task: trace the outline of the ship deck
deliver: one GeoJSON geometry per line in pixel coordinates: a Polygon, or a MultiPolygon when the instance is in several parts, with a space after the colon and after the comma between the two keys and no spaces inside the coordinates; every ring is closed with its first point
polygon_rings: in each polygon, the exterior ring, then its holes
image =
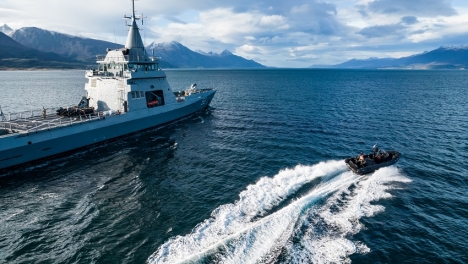
{"type": "Polygon", "coordinates": [[[58,108],[52,108],[50,109],[46,109],[46,114],[44,115],[41,110],[37,111],[23,112],[20,113],[0,114],[0,137],[6,134],[19,133],[29,133],[52,129],[76,124],[80,124],[92,121],[99,120],[105,118],[102,114],[98,112],[86,115],[82,115],[70,117],[57,115],[56,112],[58,108]]]}

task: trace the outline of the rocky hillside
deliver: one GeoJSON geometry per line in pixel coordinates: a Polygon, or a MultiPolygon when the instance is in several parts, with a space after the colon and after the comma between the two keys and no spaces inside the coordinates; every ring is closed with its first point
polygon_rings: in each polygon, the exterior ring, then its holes
{"type": "Polygon", "coordinates": [[[178,42],[173,41],[168,43],[153,43],[146,47],[149,54],[152,54],[154,49],[155,56],[159,56],[164,60],[173,65],[180,68],[263,68],[264,66],[252,60],[248,60],[241,57],[237,56],[226,50],[219,54],[213,53],[202,53],[193,51],[178,42]]]}
{"type": "Polygon", "coordinates": [[[70,59],[52,52],[42,52],[22,45],[0,31],[0,51],[0,68],[1,70],[16,69],[36,69],[49,68],[64,69],[81,68],[85,67],[83,63],[75,60],[70,59]]]}

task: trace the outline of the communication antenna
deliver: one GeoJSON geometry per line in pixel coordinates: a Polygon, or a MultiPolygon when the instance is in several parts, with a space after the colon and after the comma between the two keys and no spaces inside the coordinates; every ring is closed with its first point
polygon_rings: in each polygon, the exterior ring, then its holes
{"type": "MultiPolygon", "coordinates": [[[[124,19],[139,20],[141,19],[142,21],[142,26],[143,24],[143,19],[147,17],[143,16],[143,12],[141,15],[135,15],[135,1],[139,1],[137,0],[131,0],[132,2],[132,14],[133,15],[129,16],[124,15],[124,19]]],[[[132,26],[131,24],[129,25],[126,20],[126,25],[128,26],[132,26]]]]}
{"type": "Polygon", "coordinates": [[[140,33],[140,29],[137,24],[137,20],[143,20],[144,17],[142,13],[142,15],[136,15],[135,12],[135,0],[132,0],[132,12],[130,16],[124,15],[124,19],[130,20],[130,23],[126,22],[126,23],[129,28],[127,40],[125,47],[129,49],[133,49],[134,48],[138,50],[137,53],[142,52],[144,53],[136,56],[140,56],[145,54],[145,49],[142,37],[140,33]]]}

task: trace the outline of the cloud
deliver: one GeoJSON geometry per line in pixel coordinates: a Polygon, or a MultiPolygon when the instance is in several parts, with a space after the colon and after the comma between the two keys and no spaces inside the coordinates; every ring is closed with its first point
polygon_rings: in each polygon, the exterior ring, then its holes
{"type": "Polygon", "coordinates": [[[236,49],[237,52],[255,54],[261,53],[261,49],[260,49],[257,47],[249,45],[245,44],[247,45],[243,45],[236,49]]]}
{"type": "Polygon", "coordinates": [[[403,14],[423,16],[431,17],[436,16],[451,16],[457,14],[456,10],[452,7],[449,1],[445,0],[374,0],[368,4],[368,9],[373,12],[389,14],[403,14]]]}
{"type": "Polygon", "coordinates": [[[403,24],[410,25],[418,23],[418,21],[417,17],[413,16],[406,16],[401,18],[401,21],[403,24]]]}
{"type": "Polygon", "coordinates": [[[166,16],[165,19],[172,22],[182,24],[186,24],[188,23],[184,21],[175,17],[171,16],[166,16]]]}
{"type": "Polygon", "coordinates": [[[291,9],[291,13],[293,14],[304,13],[308,13],[310,9],[309,6],[310,5],[304,4],[306,5],[298,6],[293,6],[291,9]]]}
{"type": "Polygon", "coordinates": [[[280,15],[272,15],[270,16],[262,16],[258,22],[258,25],[262,27],[273,29],[277,29],[286,30],[290,27],[289,26],[286,21],[288,20],[284,17],[280,15]]]}
{"type": "Polygon", "coordinates": [[[369,15],[367,11],[367,6],[365,5],[356,5],[355,7],[358,13],[362,15],[361,16],[366,18],[370,16],[369,15]]]}
{"type": "Polygon", "coordinates": [[[377,38],[393,36],[397,35],[401,37],[402,34],[405,28],[403,25],[399,24],[393,24],[391,25],[382,25],[367,27],[357,32],[357,33],[362,35],[368,38],[377,38]]]}
{"type": "Polygon", "coordinates": [[[187,39],[193,39],[193,34],[201,35],[202,34],[211,39],[215,39],[222,43],[233,43],[244,44],[248,39],[248,44],[252,45],[279,44],[287,45],[310,44],[316,34],[330,36],[339,34],[345,30],[346,26],[337,20],[337,11],[335,6],[331,4],[309,1],[309,4],[297,5],[278,1],[282,8],[267,6],[262,10],[263,5],[257,5],[255,9],[248,12],[240,12],[235,8],[217,8],[204,11],[199,13],[197,21],[193,23],[188,23],[185,25],[177,25],[169,24],[169,27],[174,30],[167,30],[161,31],[154,27],[154,31],[160,36],[177,34],[187,36],[187,39]],[[297,38],[298,35],[301,35],[301,39],[297,38]],[[194,27],[198,29],[194,33],[194,27]]]}

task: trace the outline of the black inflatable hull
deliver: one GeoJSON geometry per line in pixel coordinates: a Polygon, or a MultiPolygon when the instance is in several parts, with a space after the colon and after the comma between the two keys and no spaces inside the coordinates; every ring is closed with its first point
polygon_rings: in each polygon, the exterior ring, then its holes
{"type": "Polygon", "coordinates": [[[389,157],[384,160],[380,160],[372,154],[365,155],[365,159],[366,161],[364,165],[359,162],[356,157],[347,158],[345,161],[346,164],[350,170],[359,175],[363,175],[371,173],[383,167],[390,166],[394,164],[398,161],[400,157],[400,153],[394,150],[385,151],[389,154],[389,157]]]}

